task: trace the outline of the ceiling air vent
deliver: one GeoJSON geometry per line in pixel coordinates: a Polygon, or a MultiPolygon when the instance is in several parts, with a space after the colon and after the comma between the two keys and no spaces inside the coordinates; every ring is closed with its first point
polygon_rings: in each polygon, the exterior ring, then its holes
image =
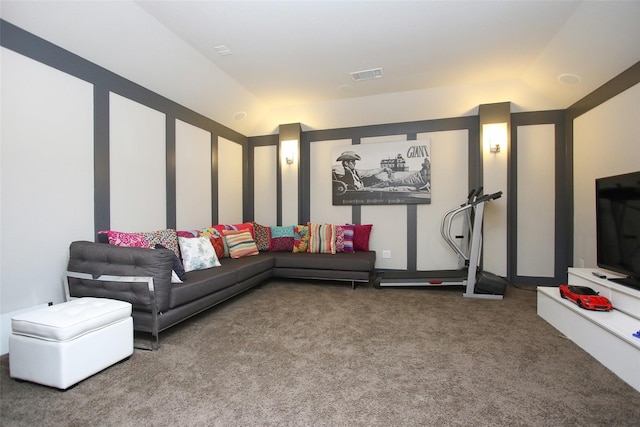
{"type": "Polygon", "coordinates": [[[375,69],[366,70],[354,72],[349,73],[354,81],[360,81],[374,79],[383,77],[383,68],[377,68],[375,69]]]}

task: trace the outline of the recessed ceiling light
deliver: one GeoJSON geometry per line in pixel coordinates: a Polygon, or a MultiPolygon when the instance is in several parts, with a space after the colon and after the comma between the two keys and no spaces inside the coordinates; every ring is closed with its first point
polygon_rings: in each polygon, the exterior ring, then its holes
{"type": "Polygon", "coordinates": [[[562,74],[558,76],[558,81],[564,84],[571,85],[573,85],[577,84],[581,82],[581,78],[577,75],[568,73],[564,74],[562,74]]]}
{"type": "Polygon", "coordinates": [[[219,54],[223,56],[227,56],[232,55],[232,53],[230,49],[229,49],[224,45],[217,45],[219,46],[215,46],[214,48],[219,54]]]}
{"type": "Polygon", "coordinates": [[[383,77],[383,68],[375,68],[377,69],[372,69],[353,72],[349,73],[354,81],[360,81],[374,79],[383,77]]]}
{"type": "Polygon", "coordinates": [[[236,112],[234,116],[234,120],[241,120],[245,118],[247,114],[246,112],[236,112]]]}

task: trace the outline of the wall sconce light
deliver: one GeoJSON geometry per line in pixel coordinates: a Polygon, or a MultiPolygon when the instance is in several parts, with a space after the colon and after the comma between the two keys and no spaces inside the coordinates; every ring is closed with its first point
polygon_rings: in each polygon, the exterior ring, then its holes
{"type": "Polygon", "coordinates": [[[500,153],[503,149],[507,149],[508,146],[507,141],[507,123],[496,123],[494,124],[483,124],[483,131],[484,149],[494,154],[500,153]]]}
{"type": "Polygon", "coordinates": [[[293,165],[296,161],[296,157],[298,149],[298,140],[287,140],[281,142],[281,154],[283,162],[289,165],[293,165]]]}

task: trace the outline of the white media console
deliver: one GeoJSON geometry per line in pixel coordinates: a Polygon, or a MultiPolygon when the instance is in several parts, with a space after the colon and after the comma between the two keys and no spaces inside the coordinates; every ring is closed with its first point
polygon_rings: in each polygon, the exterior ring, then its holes
{"type": "Polygon", "coordinates": [[[557,329],[630,385],[640,392],[640,339],[632,335],[640,330],[640,290],[597,277],[593,273],[600,273],[609,278],[617,278],[621,275],[602,269],[578,268],[570,268],[568,272],[568,283],[574,285],[588,286],[610,299],[614,307],[612,312],[598,312],[585,310],[570,301],[561,298],[557,287],[537,287],[537,314],[557,329]]]}

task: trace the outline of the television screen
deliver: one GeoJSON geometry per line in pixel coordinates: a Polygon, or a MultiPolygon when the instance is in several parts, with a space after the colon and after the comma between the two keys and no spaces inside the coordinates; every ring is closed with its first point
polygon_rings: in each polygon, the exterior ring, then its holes
{"type": "Polygon", "coordinates": [[[640,288],[640,171],[626,174],[596,179],[596,213],[597,235],[597,263],[599,267],[623,274],[629,278],[618,281],[627,285],[640,288]]]}

